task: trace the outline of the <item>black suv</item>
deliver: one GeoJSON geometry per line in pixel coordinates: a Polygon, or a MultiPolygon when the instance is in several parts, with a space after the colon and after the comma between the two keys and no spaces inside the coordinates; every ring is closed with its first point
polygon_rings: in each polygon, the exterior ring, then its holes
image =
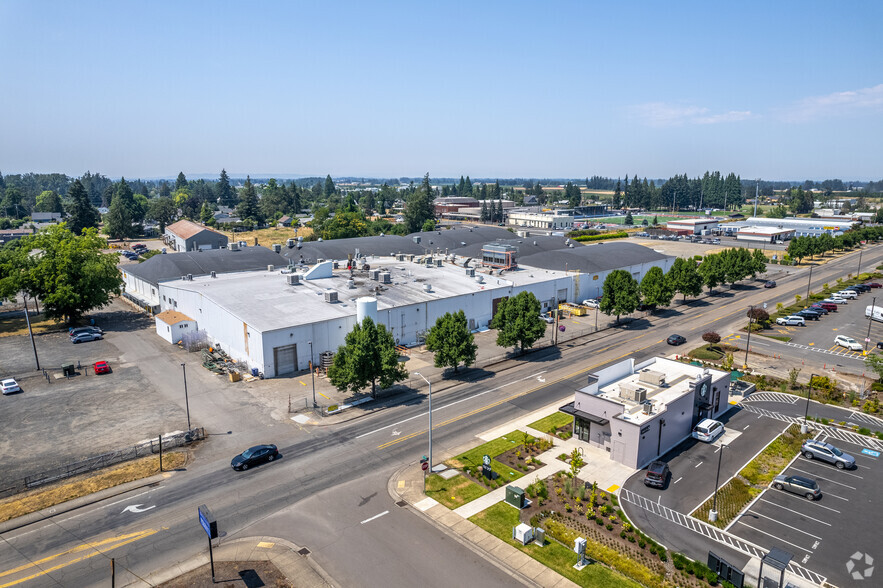
{"type": "Polygon", "coordinates": [[[649,464],[644,480],[645,486],[664,488],[670,473],[669,466],[664,461],[654,461],[649,464]]]}
{"type": "Polygon", "coordinates": [[[800,316],[806,319],[819,320],[822,313],[816,311],[812,309],[805,309],[795,313],[796,316],[800,316]]]}

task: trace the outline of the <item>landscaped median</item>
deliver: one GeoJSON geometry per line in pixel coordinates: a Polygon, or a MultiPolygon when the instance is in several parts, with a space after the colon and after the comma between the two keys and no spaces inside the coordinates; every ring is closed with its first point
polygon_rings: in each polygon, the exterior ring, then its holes
{"type": "MultiPolygon", "coordinates": [[[[803,441],[812,437],[811,433],[801,434],[799,425],[793,424],[769,444],[731,480],[719,488],[717,495],[717,505],[718,517],[716,521],[708,523],[723,529],[730,524],[754,498],[760,494],[772,481],[800,452],[803,441]]],[[[707,522],[714,500],[712,496],[691,513],[692,517],[707,522]]]]}

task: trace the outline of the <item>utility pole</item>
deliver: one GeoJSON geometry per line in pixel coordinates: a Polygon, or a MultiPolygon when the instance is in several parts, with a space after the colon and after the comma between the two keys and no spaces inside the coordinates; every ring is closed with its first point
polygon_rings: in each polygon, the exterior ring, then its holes
{"type": "Polygon", "coordinates": [[[746,345],[745,356],[745,360],[743,365],[743,369],[747,369],[748,354],[750,346],[751,326],[752,326],[753,310],[754,306],[753,305],[749,307],[749,321],[748,336],[746,345]]]}
{"type": "Polygon", "coordinates": [[[810,303],[810,294],[811,278],[813,266],[811,265],[810,264],[809,273],[809,277],[808,281],[806,298],[807,304],[808,306],[810,303]]]}
{"type": "Polygon", "coordinates": [[[313,362],[313,343],[311,339],[308,343],[310,347],[310,358],[309,365],[311,376],[312,389],[313,403],[313,407],[316,408],[317,404],[315,390],[315,372],[313,362]]]}
{"type": "Polygon", "coordinates": [[[807,420],[808,418],[808,410],[812,388],[813,378],[817,376],[815,374],[811,374],[810,377],[806,403],[804,422],[801,426],[801,434],[805,434],[808,430],[807,420]]]}
{"type": "Polygon", "coordinates": [[[188,428],[188,434],[191,429],[191,423],[189,411],[189,403],[187,386],[186,375],[186,364],[181,362],[181,366],[183,371],[183,375],[185,398],[185,402],[187,418],[188,428]]]}
{"type": "Polygon", "coordinates": [[[860,253],[858,263],[857,272],[856,277],[858,278],[859,273],[860,275],[861,262],[862,258],[863,250],[860,250],[860,253]]]}
{"type": "Polygon", "coordinates": [[[754,215],[752,216],[756,217],[757,215],[757,211],[759,195],[759,179],[757,179],[756,182],[756,193],[755,198],[754,215]]]}
{"type": "Polygon", "coordinates": [[[433,464],[432,459],[432,418],[431,395],[431,382],[420,373],[415,372],[415,374],[421,377],[427,384],[429,388],[428,393],[429,432],[428,436],[429,442],[428,452],[429,464],[429,472],[432,473],[433,464]]]}
{"type": "Polygon", "coordinates": [[[33,351],[36,365],[36,370],[41,370],[40,366],[34,338],[30,321],[27,303],[27,295],[25,294],[23,295],[24,307],[24,312],[28,329],[30,340],[32,344],[33,351]]]}

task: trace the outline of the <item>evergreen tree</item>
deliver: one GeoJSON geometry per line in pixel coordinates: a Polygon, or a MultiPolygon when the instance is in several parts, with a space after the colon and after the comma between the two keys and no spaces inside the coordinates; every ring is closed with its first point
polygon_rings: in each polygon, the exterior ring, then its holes
{"type": "Polygon", "coordinates": [[[377,384],[381,389],[390,387],[396,382],[404,380],[407,376],[407,371],[404,365],[399,362],[393,335],[383,324],[376,324],[370,317],[364,319],[361,324],[356,324],[353,330],[345,336],[345,345],[340,346],[328,371],[329,380],[338,390],[358,392],[371,383],[371,395],[376,398],[377,384]]]}
{"type": "Polygon", "coordinates": [[[697,296],[701,293],[702,283],[702,279],[697,271],[695,262],[691,259],[680,258],[677,258],[666,276],[673,291],[682,294],[685,301],[687,296],[697,296]]]}
{"type": "Polygon", "coordinates": [[[481,222],[485,223],[489,221],[490,217],[488,207],[486,201],[482,201],[481,205],[480,218],[481,222]]]}
{"type": "Polygon", "coordinates": [[[293,182],[289,187],[291,206],[293,214],[299,214],[302,209],[302,193],[293,182]]]}
{"type": "Polygon", "coordinates": [[[97,209],[93,205],[85,188],[78,178],[71,185],[68,194],[69,200],[67,226],[74,235],[80,235],[85,228],[96,228],[100,221],[100,215],[97,209]]]}
{"type": "Polygon", "coordinates": [[[615,313],[617,324],[622,314],[629,314],[635,311],[640,301],[638,282],[625,270],[612,270],[604,282],[602,289],[602,297],[600,305],[600,310],[609,316],[615,313]]]}
{"type": "Polygon", "coordinates": [[[176,180],[175,187],[175,191],[181,190],[187,188],[189,184],[183,172],[179,172],[176,180]]]}
{"type": "Polygon", "coordinates": [[[612,207],[615,209],[619,209],[621,206],[621,181],[617,180],[612,201],[612,207]]]}
{"type": "Polygon", "coordinates": [[[498,305],[497,312],[493,318],[490,327],[498,330],[496,345],[503,347],[516,346],[520,353],[529,348],[545,334],[546,323],[541,317],[541,304],[532,292],[523,291],[513,297],[502,299],[498,305]]]}
{"type": "Polygon", "coordinates": [[[237,207],[237,213],[241,220],[251,220],[259,225],[263,224],[265,220],[260,208],[256,191],[248,175],[240,197],[240,201],[237,207]]]}
{"type": "Polygon", "coordinates": [[[462,196],[474,197],[474,192],[473,185],[468,175],[467,174],[465,181],[465,192],[462,196]]]}
{"type": "Polygon", "coordinates": [[[633,215],[632,217],[631,211],[627,212],[624,221],[624,225],[631,226],[634,224],[633,215]]]}
{"type": "Polygon", "coordinates": [[[476,360],[477,346],[474,342],[474,335],[470,332],[464,311],[460,310],[456,313],[447,313],[438,319],[427,335],[426,342],[426,349],[434,353],[434,367],[452,367],[456,373],[461,362],[468,367],[476,360]]]}
{"type": "Polygon", "coordinates": [[[171,197],[171,190],[169,185],[166,181],[162,181],[160,185],[159,193],[159,197],[167,198],[171,197]]]}
{"type": "Polygon", "coordinates": [[[494,186],[493,185],[492,195],[491,197],[496,200],[500,200],[502,198],[501,194],[501,190],[499,182],[499,180],[496,180],[494,186]]]}
{"type": "Polygon", "coordinates": [[[225,169],[222,169],[219,180],[215,186],[216,197],[219,204],[224,206],[231,207],[235,206],[237,202],[235,190],[231,186],[229,182],[229,178],[225,169]]]}
{"type": "Polygon", "coordinates": [[[324,184],[323,191],[323,195],[326,199],[336,192],[336,188],[334,183],[329,173],[326,177],[324,184]]]}
{"type": "Polygon", "coordinates": [[[135,233],[132,216],[130,211],[122,197],[115,197],[112,201],[108,212],[104,218],[104,231],[111,239],[122,239],[134,237],[135,233]]]}
{"type": "Polygon", "coordinates": [[[420,187],[407,197],[404,212],[405,223],[407,232],[411,233],[420,231],[426,221],[434,218],[433,195],[428,172],[424,177],[420,187]]]}
{"type": "Polygon", "coordinates": [[[200,220],[203,224],[208,223],[213,220],[213,212],[211,208],[207,202],[203,202],[200,211],[200,220]]]}

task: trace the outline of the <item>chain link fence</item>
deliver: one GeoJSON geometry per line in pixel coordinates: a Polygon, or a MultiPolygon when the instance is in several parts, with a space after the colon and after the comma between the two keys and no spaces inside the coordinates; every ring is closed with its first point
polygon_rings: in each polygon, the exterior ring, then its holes
{"type": "MultiPolygon", "coordinates": [[[[138,444],[92,457],[76,462],[67,464],[5,484],[5,488],[0,488],[0,499],[61,480],[100,469],[123,462],[159,453],[160,446],[159,437],[138,444]]],[[[194,428],[188,431],[162,436],[162,445],[163,451],[187,445],[205,438],[205,432],[203,428],[194,428]]]]}

